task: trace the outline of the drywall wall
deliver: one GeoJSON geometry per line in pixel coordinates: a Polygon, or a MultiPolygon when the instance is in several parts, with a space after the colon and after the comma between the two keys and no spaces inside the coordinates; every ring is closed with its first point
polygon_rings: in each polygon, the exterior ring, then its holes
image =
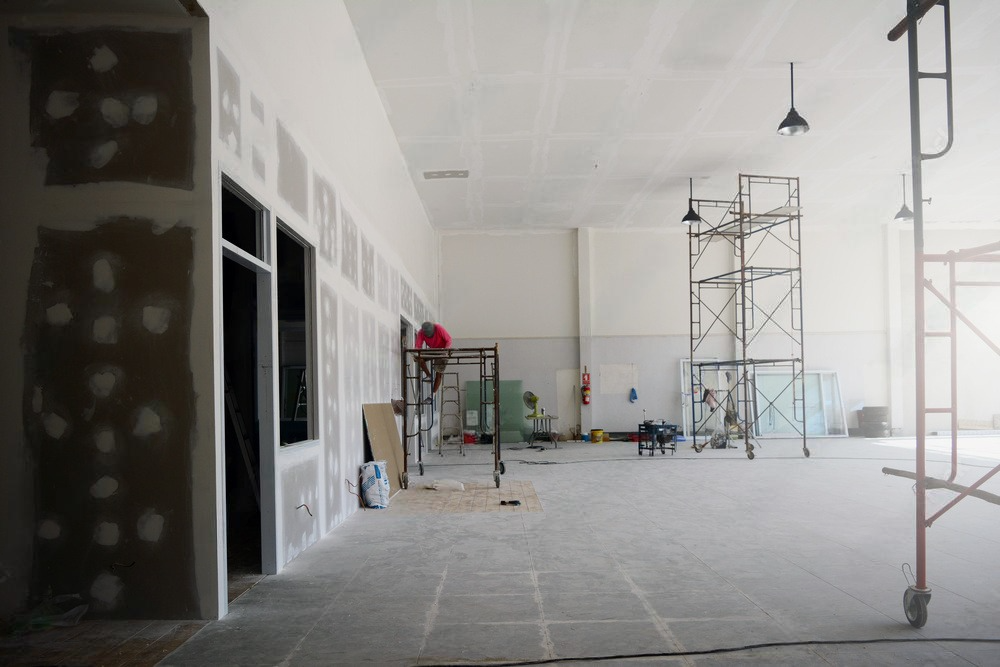
{"type": "MultiPolygon", "coordinates": [[[[960,320],[956,327],[958,334],[957,364],[959,428],[993,428],[994,415],[1000,414],[996,399],[996,378],[1000,376],[1000,355],[960,320]]],[[[891,305],[902,324],[899,383],[905,390],[905,399],[897,408],[903,412],[900,420],[893,414],[893,423],[911,424],[914,420],[915,353],[914,348],[914,269],[912,224],[899,230],[899,258],[900,298],[898,303],[891,305]]],[[[997,307],[999,288],[987,286],[956,287],[955,301],[963,316],[995,345],[1000,345],[1000,318],[997,307]]],[[[941,254],[1000,242],[1000,229],[969,228],[959,224],[929,225],[925,230],[924,240],[926,253],[941,254]]],[[[926,399],[928,407],[950,407],[950,350],[947,338],[929,338],[926,344],[926,399]]],[[[957,281],[1000,282],[1000,264],[979,262],[956,265],[957,281]]],[[[948,331],[950,314],[942,302],[929,291],[925,291],[925,311],[928,331],[948,331]]],[[[940,291],[947,295],[949,281],[947,264],[927,263],[924,276],[940,291]]],[[[945,431],[951,428],[949,415],[933,414],[926,417],[930,431],[945,431]]]]}
{"type": "MultiPolygon", "coordinates": [[[[429,225],[398,148],[342,1],[310,3],[308,11],[293,11],[269,0],[206,0],[200,3],[211,19],[214,44],[238,69],[244,83],[267,109],[268,120],[277,114],[286,130],[313,161],[314,171],[335,182],[355,221],[364,224],[401,269],[411,276],[431,303],[437,303],[438,248],[436,239],[429,225]]],[[[243,116],[253,116],[250,103],[241,107],[243,116]]],[[[274,155],[260,147],[265,162],[274,155]]]]}
{"type": "Polygon", "coordinates": [[[592,255],[589,259],[592,279],[592,330],[594,336],[651,336],[673,334],[687,334],[689,317],[687,237],[680,228],[659,230],[593,230],[592,255]]]}
{"type": "Polygon", "coordinates": [[[0,465],[5,475],[0,606],[4,615],[51,594],[81,594],[95,617],[191,618],[214,614],[214,596],[202,596],[201,582],[215,579],[214,520],[193,510],[215,500],[211,346],[193,346],[192,340],[212,340],[212,248],[208,137],[197,130],[209,124],[208,35],[204,22],[147,16],[130,20],[48,14],[43,17],[5,16],[0,78],[5,104],[2,126],[2,193],[7,220],[0,233],[7,263],[2,289],[9,316],[0,325],[0,350],[5,368],[19,371],[1,390],[0,465]]]}
{"type": "Polygon", "coordinates": [[[441,238],[442,257],[447,259],[442,262],[442,298],[447,307],[442,306],[443,323],[451,331],[460,331],[465,338],[486,338],[490,336],[513,338],[524,336],[534,338],[576,336],[578,328],[576,253],[576,232],[570,229],[524,234],[444,233],[441,238]]]}
{"type": "MultiPolygon", "coordinates": [[[[592,376],[592,404],[580,407],[582,429],[631,430],[643,416],[680,421],[680,361],[689,357],[689,286],[688,237],[681,228],[660,230],[576,230],[573,245],[582,238],[578,252],[553,252],[539,234],[449,234],[442,237],[443,309],[461,340],[500,345],[503,378],[522,379],[537,393],[553,390],[557,371],[587,366],[592,376]],[[540,275],[542,284],[561,284],[548,278],[556,274],[577,279],[576,288],[546,289],[556,318],[582,313],[576,337],[556,337],[558,351],[544,350],[538,339],[553,326],[546,317],[524,317],[526,304],[514,295],[527,287],[516,281],[503,299],[492,282],[483,287],[481,266],[518,267],[518,275],[540,275]],[[629,391],[607,391],[601,381],[602,366],[618,381],[625,367],[635,367],[638,401],[629,401],[629,391]],[[577,365],[547,364],[545,356],[565,357],[578,349],[577,365]],[[479,307],[476,294],[489,293],[488,306],[479,307]],[[545,260],[534,253],[545,247],[545,260]],[[466,339],[466,330],[481,332],[466,339]],[[577,300],[589,293],[588,303],[577,300]]],[[[888,405],[892,403],[887,282],[895,279],[886,268],[887,239],[884,224],[851,224],[848,233],[834,224],[814,225],[806,215],[802,228],[802,274],[805,333],[804,357],[807,369],[839,371],[844,405],[888,405]]],[[[732,339],[717,327],[695,355],[701,358],[734,358],[732,339]]],[[[764,334],[755,341],[757,352],[782,358],[794,355],[786,336],[764,334]]],[[[788,261],[779,251],[757,256],[761,263],[788,261]]],[[[733,259],[712,258],[719,273],[734,269],[733,259]]],[[[763,304],[771,297],[761,285],[755,297],[763,304]]],[[[788,316],[786,303],[777,312],[788,316]]]]}
{"type": "MultiPolygon", "coordinates": [[[[209,14],[216,84],[214,102],[218,122],[213,131],[216,169],[265,209],[270,226],[277,220],[307,247],[312,275],[310,302],[316,334],[313,347],[315,420],[314,439],[281,447],[276,432],[262,437],[264,482],[262,522],[273,543],[264,543],[266,571],[275,572],[359,508],[347,484],[356,484],[364,454],[361,404],[386,402],[401,395],[399,339],[400,317],[414,323],[437,318],[438,245],[410,181],[341,2],[316,4],[307,12],[293,12],[269,2],[207,1],[201,4],[209,14]]],[[[263,259],[274,270],[271,258],[263,259]]]]}

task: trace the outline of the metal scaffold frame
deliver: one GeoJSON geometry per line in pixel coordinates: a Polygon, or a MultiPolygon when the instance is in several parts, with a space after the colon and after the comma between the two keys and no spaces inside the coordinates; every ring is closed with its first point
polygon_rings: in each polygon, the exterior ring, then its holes
{"type": "Polygon", "coordinates": [[[993,351],[1000,355],[1000,347],[978,328],[957,306],[957,287],[1000,287],[1000,282],[958,280],[957,265],[975,262],[1000,263],[1000,242],[939,254],[929,254],[924,252],[922,165],[924,161],[940,158],[950,150],[954,138],[950,7],[949,0],[906,0],[907,15],[888,34],[888,40],[894,41],[907,34],[913,205],[914,247],[914,275],[916,446],[915,472],[883,468],[884,473],[915,480],[916,510],[916,545],[914,582],[904,591],[903,602],[904,613],[912,626],[919,628],[926,624],[931,593],[926,574],[926,530],[938,519],[964,498],[972,496],[1000,505],[1000,496],[982,491],[978,488],[1000,471],[999,464],[968,486],[955,483],[958,461],[958,404],[957,347],[958,324],[959,320],[993,351]],[[921,144],[920,83],[922,79],[939,79],[945,82],[947,130],[947,144],[937,153],[923,153],[921,144]],[[927,407],[926,341],[937,336],[950,339],[950,406],[927,407]],[[948,413],[951,418],[951,473],[946,481],[926,475],[926,448],[927,414],[948,413]],[[940,6],[943,14],[945,68],[943,72],[923,72],[919,70],[918,23],[934,6],[940,6]],[[925,300],[928,293],[941,302],[949,312],[949,327],[947,331],[927,331],[925,300]],[[926,491],[944,487],[959,494],[931,516],[927,515],[926,491]],[[926,266],[931,263],[945,263],[948,267],[947,293],[938,289],[926,276],[926,266]]]}
{"type": "Polygon", "coordinates": [[[801,276],[801,215],[799,178],[785,177],[739,174],[739,191],[733,200],[691,199],[691,204],[701,221],[689,227],[690,337],[691,396],[703,398],[690,401],[693,447],[698,453],[708,444],[716,448],[729,447],[729,440],[742,440],[748,458],[753,459],[760,415],[769,412],[788,422],[802,440],[803,453],[808,457],[805,422],[805,376],[803,362],[802,289],[801,276]],[[789,382],[775,395],[764,395],[756,382],[755,370],[760,368],[774,369],[788,374],[789,382]],[[732,356],[726,360],[698,361],[699,357],[720,356],[707,354],[709,335],[726,334],[733,343],[732,356]],[[755,356],[767,336],[775,336],[790,347],[789,357],[755,356]],[[778,403],[785,392],[791,392],[790,406],[778,403]],[[704,433],[713,423],[718,424],[710,437],[704,433]],[[726,261],[728,269],[719,271],[718,260],[726,261]]]}
{"type": "MultiPolygon", "coordinates": [[[[490,409],[493,413],[492,430],[489,434],[493,446],[494,482],[499,489],[501,475],[506,472],[501,456],[500,429],[500,400],[499,345],[490,348],[404,349],[404,360],[405,378],[402,391],[404,408],[402,434],[404,453],[403,478],[408,481],[408,465],[410,452],[414,452],[420,475],[424,474],[423,451],[430,451],[431,432],[435,424],[434,402],[431,392],[432,378],[425,375],[420,367],[424,364],[434,373],[439,372],[433,369],[435,361],[447,360],[449,366],[477,366],[479,382],[478,408],[481,414],[490,409]]],[[[466,395],[466,410],[472,404],[472,397],[466,395]]]]}

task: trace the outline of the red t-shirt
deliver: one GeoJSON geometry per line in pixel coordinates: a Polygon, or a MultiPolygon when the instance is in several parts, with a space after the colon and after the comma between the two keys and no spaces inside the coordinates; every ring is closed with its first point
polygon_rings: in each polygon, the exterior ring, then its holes
{"type": "Polygon", "coordinates": [[[450,348],[452,343],[452,338],[445,328],[441,324],[436,324],[433,336],[429,337],[425,337],[422,330],[418,330],[415,346],[418,349],[422,348],[425,343],[427,347],[437,349],[450,348]]]}

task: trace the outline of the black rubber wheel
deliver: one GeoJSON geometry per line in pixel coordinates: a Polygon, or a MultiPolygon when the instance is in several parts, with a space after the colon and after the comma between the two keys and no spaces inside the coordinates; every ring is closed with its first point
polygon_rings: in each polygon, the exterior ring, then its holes
{"type": "Polygon", "coordinates": [[[748,451],[747,454],[747,456],[749,460],[753,460],[755,457],[755,453],[754,455],[753,451],[748,451]]]}
{"type": "Polygon", "coordinates": [[[404,472],[402,475],[402,486],[403,490],[408,488],[409,479],[408,472],[404,472]]]}
{"type": "Polygon", "coordinates": [[[421,461],[418,465],[419,467],[419,473],[422,477],[424,474],[424,465],[421,461]]]}
{"type": "Polygon", "coordinates": [[[704,445],[694,445],[694,448],[697,453],[701,453],[704,447],[704,445]]]}
{"type": "Polygon", "coordinates": [[[909,587],[904,593],[903,605],[905,614],[907,619],[912,626],[916,628],[921,628],[926,624],[928,616],[927,605],[927,597],[916,592],[909,587]]]}
{"type": "Polygon", "coordinates": [[[499,472],[501,475],[505,474],[505,465],[503,461],[499,461],[499,472]]]}
{"type": "Polygon", "coordinates": [[[810,457],[810,451],[808,448],[804,448],[803,451],[805,457],[808,458],[810,457]]]}
{"type": "Polygon", "coordinates": [[[496,487],[499,488],[500,486],[500,474],[497,470],[494,473],[494,479],[496,487]]]}

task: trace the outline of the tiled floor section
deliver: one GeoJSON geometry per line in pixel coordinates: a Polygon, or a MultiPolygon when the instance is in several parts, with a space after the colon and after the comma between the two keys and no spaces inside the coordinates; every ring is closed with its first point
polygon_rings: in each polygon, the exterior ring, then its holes
{"type": "Polygon", "coordinates": [[[394,514],[496,513],[541,512],[542,507],[531,482],[527,480],[513,480],[502,478],[499,489],[494,482],[445,480],[419,479],[402,490],[393,495],[387,512],[394,514]],[[439,489],[426,488],[435,482],[441,481],[439,489]],[[457,490],[457,483],[461,484],[463,490],[457,490]],[[510,501],[517,501],[519,505],[510,505],[510,501]]]}
{"type": "MultiPolygon", "coordinates": [[[[544,511],[437,512],[361,511],[289,564],[281,574],[268,577],[233,603],[227,618],[208,624],[161,665],[422,665],[516,663],[641,665],[1000,665],[1000,508],[975,499],[965,500],[928,530],[928,577],[933,593],[927,626],[914,630],[904,618],[901,601],[907,584],[901,568],[914,559],[914,499],[911,481],[882,474],[882,466],[913,469],[913,453],[899,442],[890,447],[868,440],[811,440],[812,457],[804,460],[795,442],[764,442],[751,462],[738,450],[677,451],[676,456],[638,457],[632,443],[560,443],[559,449],[505,451],[506,482],[530,482],[544,511]],[[993,641],[948,641],[957,638],[993,641]]],[[[458,479],[492,484],[492,459],[485,453],[447,458],[424,479],[458,479]]],[[[968,483],[1000,461],[1000,444],[962,461],[958,481],[968,483]]],[[[931,475],[948,476],[937,452],[928,467],[931,475]]],[[[930,505],[941,507],[952,495],[932,494],[930,505]]],[[[983,486],[994,493],[1000,488],[1000,475],[983,486]]]]}

